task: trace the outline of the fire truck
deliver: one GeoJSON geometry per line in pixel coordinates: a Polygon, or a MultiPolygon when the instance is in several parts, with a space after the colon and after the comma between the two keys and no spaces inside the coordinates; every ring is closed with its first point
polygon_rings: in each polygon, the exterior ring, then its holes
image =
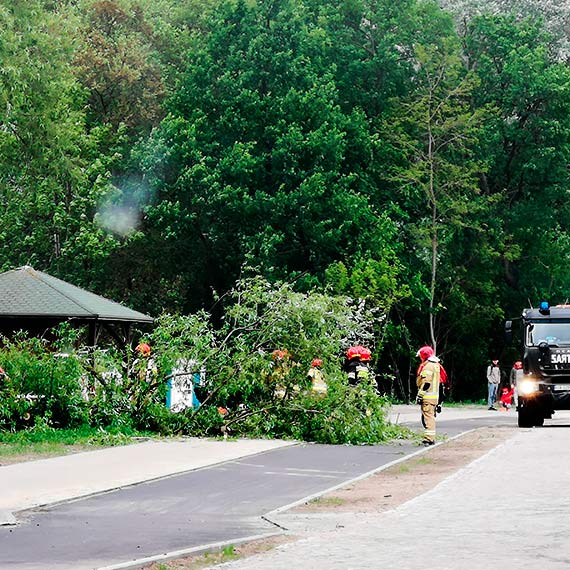
{"type": "MultiPolygon", "coordinates": [[[[517,382],[518,406],[517,405],[519,427],[543,426],[545,419],[550,419],[556,410],[570,409],[570,305],[561,305],[551,306],[544,300],[538,308],[524,309],[521,317],[523,378],[517,382]]],[[[505,322],[506,341],[512,340],[513,320],[505,322]]]]}

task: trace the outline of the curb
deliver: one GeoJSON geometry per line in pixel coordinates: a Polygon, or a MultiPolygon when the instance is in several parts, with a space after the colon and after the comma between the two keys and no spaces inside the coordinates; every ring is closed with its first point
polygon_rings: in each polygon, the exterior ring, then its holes
{"type": "Polygon", "coordinates": [[[255,535],[234,540],[218,542],[209,544],[171,552],[130,561],[102,567],[98,567],[93,570],[134,570],[142,568],[147,565],[157,562],[163,562],[194,554],[199,554],[203,552],[214,550],[219,551],[225,547],[231,545],[237,545],[284,534],[280,532],[267,533],[269,534],[255,535]]]}
{"type": "Polygon", "coordinates": [[[7,510],[0,510],[0,527],[5,526],[14,526],[18,524],[17,520],[11,512],[7,510]]]}
{"type": "Polygon", "coordinates": [[[352,484],[359,481],[367,478],[377,473],[385,470],[395,465],[399,464],[419,455],[421,455],[437,447],[445,444],[477,430],[478,428],[473,428],[447,439],[432,446],[422,448],[417,451],[390,462],[356,477],[296,501],[273,510],[265,515],[267,517],[273,516],[287,511],[295,507],[311,501],[324,495],[352,484]]]}

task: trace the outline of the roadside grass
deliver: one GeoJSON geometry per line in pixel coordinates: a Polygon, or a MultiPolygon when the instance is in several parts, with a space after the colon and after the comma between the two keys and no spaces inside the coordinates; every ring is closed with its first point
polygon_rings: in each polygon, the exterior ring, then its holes
{"type": "MultiPolygon", "coordinates": [[[[487,399],[473,400],[462,400],[456,401],[452,399],[446,399],[443,403],[443,407],[464,408],[469,408],[485,406],[487,402],[487,399]]],[[[392,406],[399,405],[414,405],[414,401],[407,401],[394,399],[391,403],[392,406]]]]}
{"type": "Polygon", "coordinates": [[[308,503],[320,506],[338,506],[342,505],[346,502],[344,499],[336,497],[318,497],[312,500],[308,503]]]}
{"type": "Polygon", "coordinates": [[[249,557],[269,551],[285,543],[296,539],[296,537],[283,535],[276,536],[237,545],[229,545],[217,551],[209,551],[204,553],[171,560],[166,562],[154,563],[144,567],[144,570],[199,570],[219,565],[224,563],[249,557]]]}
{"type": "Polygon", "coordinates": [[[234,545],[228,545],[220,551],[212,552],[206,552],[200,556],[158,564],[150,567],[154,570],[197,570],[211,566],[216,565],[235,560],[239,557],[235,549],[234,545]]]}
{"type": "Polygon", "coordinates": [[[448,400],[444,401],[443,405],[444,407],[463,408],[469,408],[487,406],[487,400],[482,399],[480,400],[474,400],[454,401],[448,400]]]}
{"type": "Polygon", "coordinates": [[[408,473],[414,469],[418,467],[434,464],[433,458],[429,457],[423,456],[419,458],[412,460],[408,460],[404,462],[399,464],[397,468],[400,474],[408,473]]]}
{"type": "Polygon", "coordinates": [[[15,432],[0,431],[0,465],[46,458],[100,448],[127,444],[149,438],[149,434],[133,432],[126,433],[119,430],[106,430],[84,426],[74,429],[57,429],[44,426],[36,426],[29,429],[15,432]]]}

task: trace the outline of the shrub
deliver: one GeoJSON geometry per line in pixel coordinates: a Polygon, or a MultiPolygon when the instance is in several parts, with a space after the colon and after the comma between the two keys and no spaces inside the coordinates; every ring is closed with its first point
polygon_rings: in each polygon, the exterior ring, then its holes
{"type": "Polygon", "coordinates": [[[13,429],[34,424],[37,418],[46,418],[54,425],[61,427],[71,427],[83,424],[87,421],[88,409],[81,392],[81,378],[83,369],[80,359],[72,354],[54,352],[50,350],[46,342],[40,339],[17,336],[14,340],[5,339],[0,354],[0,361],[5,372],[2,382],[3,386],[2,403],[0,410],[0,425],[4,428],[13,429]]]}

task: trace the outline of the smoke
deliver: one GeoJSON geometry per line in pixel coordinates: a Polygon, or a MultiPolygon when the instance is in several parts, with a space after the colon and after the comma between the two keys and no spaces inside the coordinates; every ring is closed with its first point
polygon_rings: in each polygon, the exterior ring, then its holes
{"type": "Polygon", "coordinates": [[[113,186],[111,191],[99,205],[95,220],[103,229],[125,238],[140,228],[143,216],[143,210],[152,200],[152,191],[139,179],[125,180],[120,186],[113,186]]]}
{"type": "Polygon", "coordinates": [[[128,236],[138,228],[140,224],[142,215],[139,209],[133,206],[117,204],[119,205],[108,205],[101,207],[97,215],[96,219],[100,226],[107,230],[124,237],[128,236]]]}

